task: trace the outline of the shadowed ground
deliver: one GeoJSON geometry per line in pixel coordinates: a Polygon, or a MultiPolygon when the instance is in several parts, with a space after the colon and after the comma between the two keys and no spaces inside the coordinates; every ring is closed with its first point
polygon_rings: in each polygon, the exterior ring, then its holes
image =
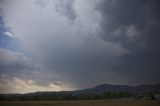
{"type": "Polygon", "coordinates": [[[139,101],[123,100],[100,100],[96,101],[97,100],[93,101],[25,101],[21,102],[23,101],[11,102],[0,102],[0,106],[160,106],[160,101],[157,100],[157,101],[146,100],[142,101],[143,100],[139,101]]]}

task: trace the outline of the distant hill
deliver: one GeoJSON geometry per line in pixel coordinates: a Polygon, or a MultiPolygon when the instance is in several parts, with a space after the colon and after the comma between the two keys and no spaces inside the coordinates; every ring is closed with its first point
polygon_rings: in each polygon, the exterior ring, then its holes
{"type": "Polygon", "coordinates": [[[106,84],[102,84],[100,85],[99,85],[95,87],[87,89],[81,90],[79,91],[81,92],[85,92],[96,93],[97,94],[110,91],[111,92],[126,92],[124,91],[130,92],[131,90],[131,92],[135,90],[135,88],[131,86],[125,85],[116,85],[106,84]]]}
{"type": "Polygon", "coordinates": [[[99,85],[95,87],[87,89],[75,91],[76,92],[82,93],[86,92],[91,93],[100,94],[106,92],[110,92],[108,91],[113,92],[129,92],[134,93],[139,92],[137,93],[141,92],[145,92],[149,91],[151,92],[156,91],[160,91],[160,84],[150,85],[142,85],[136,86],[122,85],[118,85],[106,84],[102,84],[100,85],[99,85]]]}

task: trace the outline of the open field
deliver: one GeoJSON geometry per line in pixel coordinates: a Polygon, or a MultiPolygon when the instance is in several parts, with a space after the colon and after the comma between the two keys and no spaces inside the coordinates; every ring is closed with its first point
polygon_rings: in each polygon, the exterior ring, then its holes
{"type": "Polygon", "coordinates": [[[160,101],[152,101],[150,100],[146,101],[148,100],[142,101],[135,101],[127,100],[129,101],[125,100],[101,100],[97,101],[25,101],[9,102],[0,102],[0,106],[160,106],[160,101]]]}

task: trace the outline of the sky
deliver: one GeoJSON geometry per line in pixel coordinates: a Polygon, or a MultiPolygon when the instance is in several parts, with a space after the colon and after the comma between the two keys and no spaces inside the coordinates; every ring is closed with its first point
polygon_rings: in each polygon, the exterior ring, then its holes
{"type": "Polygon", "coordinates": [[[160,83],[160,54],[160,0],[0,0],[0,93],[25,93],[39,91],[64,91],[88,88],[104,83],[113,84],[125,84],[129,85],[150,84],[155,84],[160,83]]]}

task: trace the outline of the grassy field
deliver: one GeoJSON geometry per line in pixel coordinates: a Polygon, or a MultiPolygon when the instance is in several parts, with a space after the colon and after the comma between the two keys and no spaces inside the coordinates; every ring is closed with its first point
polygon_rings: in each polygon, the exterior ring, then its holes
{"type": "Polygon", "coordinates": [[[30,101],[26,102],[28,101],[23,102],[25,101],[21,102],[23,101],[11,102],[0,102],[0,106],[160,106],[160,101],[134,101],[128,100],[130,101],[124,100],[102,100],[100,101],[30,101]]]}

